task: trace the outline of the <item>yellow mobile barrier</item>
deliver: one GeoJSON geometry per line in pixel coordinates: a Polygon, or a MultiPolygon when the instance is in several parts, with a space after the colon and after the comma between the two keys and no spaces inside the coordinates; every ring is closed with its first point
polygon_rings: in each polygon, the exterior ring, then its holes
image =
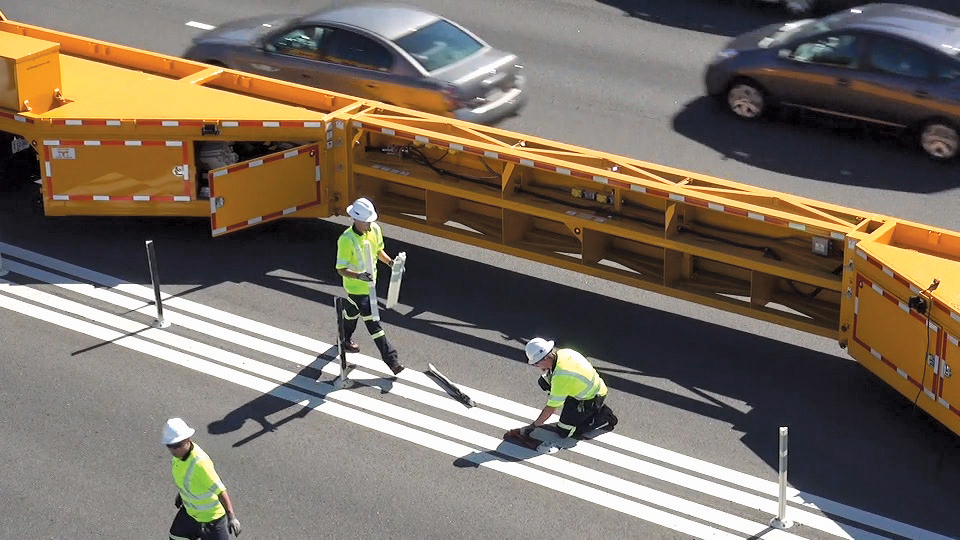
{"type": "Polygon", "coordinates": [[[859,362],[956,433],[960,434],[960,384],[951,376],[960,366],[960,234],[953,232],[503,130],[481,126],[8,21],[0,15],[0,56],[7,64],[6,91],[0,95],[0,130],[27,138],[41,164],[43,208],[48,215],[209,216],[214,237],[280,217],[324,217],[341,214],[349,201],[360,194],[374,199],[383,220],[399,226],[585,273],[835,339],[859,362]]]}

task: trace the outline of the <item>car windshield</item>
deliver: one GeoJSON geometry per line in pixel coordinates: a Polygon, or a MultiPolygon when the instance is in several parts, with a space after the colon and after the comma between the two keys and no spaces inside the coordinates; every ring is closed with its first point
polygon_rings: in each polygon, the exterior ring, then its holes
{"type": "Polygon", "coordinates": [[[774,35],[770,36],[768,43],[774,45],[797,39],[803,39],[836,28],[841,20],[848,18],[848,12],[842,12],[819,19],[807,19],[788,23],[783,25],[774,35]]]}
{"type": "Polygon", "coordinates": [[[399,38],[395,42],[421,64],[426,71],[431,72],[456,62],[473,54],[482,48],[483,44],[449,22],[441,19],[418,29],[411,33],[399,38]]]}

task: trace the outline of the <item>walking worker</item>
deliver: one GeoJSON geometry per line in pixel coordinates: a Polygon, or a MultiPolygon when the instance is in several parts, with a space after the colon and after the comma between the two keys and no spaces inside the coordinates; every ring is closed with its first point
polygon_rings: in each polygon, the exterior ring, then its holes
{"type": "Polygon", "coordinates": [[[353,220],[352,226],[343,232],[338,239],[336,269],[342,277],[343,286],[347,293],[347,300],[344,304],[343,335],[338,337],[344,350],[359,353],[360,347],[351,339],[361,316],[384,361],[395,375],[400,373],[404,368],[398,360],[398,354],[387,338],[375,311],[377,264],[378,260],[392,267],[394,260],[384,252],[384,242],[381,228],[376,222],[378,215],[372,202],[365,198],[359,198],[347,208],[347,213],[353,220]]]}
{"type": "Polygon", "coordinates": [[[578,438],[596,429],[612,430],[618,421],[612,410],[604,404],[608,389],[601,377],[585,357],[576,351],[568,348],[556,349],[554,342],[537,337],[530,340],[525,347],[528,363],[541,369],[540,387],[549,391],[549,397],[537,420],[519,431],[526,436],[537,426],[542,426],[562,406],[560,418],[554,429],[564,437],[578,438]]]}
{"type": "Polygon", "coordinates": [[[228,540],[230,532],[238,537],[241,532],[240,522],[236,519],[232,502],[210,458],[191,438],[195,432],[180,417],[167,420],[163,429],[162,439],[172,455],[172,476],[178,490],[174,505],[179,509],[170,528],[169,535],[170,540],[228,540]]]}

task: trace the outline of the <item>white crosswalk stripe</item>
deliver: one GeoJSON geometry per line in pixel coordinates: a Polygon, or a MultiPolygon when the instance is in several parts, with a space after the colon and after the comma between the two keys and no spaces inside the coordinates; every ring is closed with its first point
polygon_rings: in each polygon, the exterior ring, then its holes
{"type": "MultiPolygon", "coordinates": [[[[789,490],[790,518],[803,526],[789,531],[770,530],[767,523],[756,519],[756,511],[772,515],[777,512],[776,484],[612,433],[605,433],[590,441],[582,441],[568,450],[623,469],[623,476],[610,474],[563,459],[563,454],[539,455],[473,429],[420,412],[423,408],[456,415],[466,421],[506,430],[526,424],[539,410],[472,388],[463,388],[480,406],[466,409],[444,395],[427,375],[406,369],[390,387],[390,393],[411,403],[402,407],[305,377],[287,369],[184,336],[184,329],[297,365],[310,365],[333,377],[339,375],[339,364],[317,358],[333,351],[332,345],[183,299],[164,296],[164,316],[175,325],[169,329],[156,329],[137,320],[154,315],[153,290],[0,242],[5,268],[10,271],[0,282],[0,307],[101,339],[209,375],[282,398],[545,487],[615,509],[625,514],[698,538],[742,538],[757,535],[774,539],[804,539],[804,531],[847,539],[904,537],[940,540],[947,537],[796,490],[789,490]],[[644,486],[643,478],[654,479],[708,496],[725,510],[644,486]],[[77,301],[17,283],[25,278],[54,285],[69,292],[77,301]],[[120,316],[95,305],[122,307],[128,313],[120,316]],[[523,461],[502,461],[492,450],[523,461]],[[727,511],[732,507],[746,510],[740,515],[727,511]]],[[[382,361],[353,353],[349,360],[359,368],[350,373],[352,379],[376,382],[389,373],[382,361]]]]}

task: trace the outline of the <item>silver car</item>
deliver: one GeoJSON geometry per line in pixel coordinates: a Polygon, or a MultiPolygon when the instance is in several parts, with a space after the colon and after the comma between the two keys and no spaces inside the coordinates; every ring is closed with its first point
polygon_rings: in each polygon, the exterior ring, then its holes
{"type": "Polygon", "coordinates": [[[516,55],[497,50],[463,27],[441,16],[412,7],[389,4],[365,4],[333,8],[302,16],[283,15],[263,16],[230,22],[197,36],[183,57],[189,59],[294,82],[345,94],[483,124],[489,124],[517,113],[525,101],[523,68],[516,55]]]}

